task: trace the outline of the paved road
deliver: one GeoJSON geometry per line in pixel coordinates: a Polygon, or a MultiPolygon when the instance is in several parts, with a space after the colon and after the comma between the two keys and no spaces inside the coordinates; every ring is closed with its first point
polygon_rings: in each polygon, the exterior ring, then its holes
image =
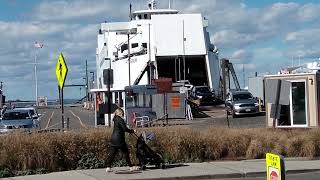
{"type": "MultiPolygon", "coordinates": [[[[89,111],[83,108],[79,107],[65,107],[64,112],[65,121],[69,117],[70,129],[85,129],[85,128],[94,126],[94,113],[93,111],[89,111]]],[[[39,108],[38,113],[42,114],[41,120],[40,121],[40,125],[41,129],[54,129],[61,128],[61,109],[53,108],[43,108],[45,109],[40,109],[39,108]]]]}
{"type": "Polygon", "coordinates": [[[241,116],[237,118],[233,118],[229,115],[227,120],[227,118],[224,108],[220,107],[212,107],[206,106],[208,107],[202,107],[200,108],[201,112],[200,118],[196,118],[191,122],[190,123],[189,127],[197,129],[205,129],[209,127],[220,127],[241,128],[262,128],[266,127],[266,119],[264,114],[257,115],[241,116]]]}
{"type": "MultiPolygon", "coordinates": [[[[192,121],[184,121],[178,120],[187,126],[195,129],[206,129],[210,127],[219,127],[242,128],[261,128],[265,127],[265,116],[261,115],[257,116],[244,116],[236,118],[229,117],[227,121],[224,109],[225,108],[220,107],[208,106],[199,108],[201,111],[200,118],[196,118],[192,121]]],[[[85,109],[81,107],[65,107],[65,121],[68,117],[70,120],[70,129],[84,129],[87,127],[94,127],[94,112],[85,109]]],[[[38,112],[44,115],[41,118],[40,125],[42,129],[54,129],[61,128],[61,110],[57,108],[45,108],[43,109],[39,109],[38,112]]]]}
{"type": "MultiPolygon", "coordinates": [[[[309,180],[319,180],[320,178],[320,171],[315,172],[305,173],[297,174],[287,175],[286,178],[286,180],[302,180],[300,179],[309,180]]],[[[241,178],[233,179],[235,178],[229,179],[231,178],[227,179],[220,179],[223,180],[265,180],[266,178],[267,177],[263,177],[257,178],[259,177],[255,177],[253,178],[241,178]]]]}

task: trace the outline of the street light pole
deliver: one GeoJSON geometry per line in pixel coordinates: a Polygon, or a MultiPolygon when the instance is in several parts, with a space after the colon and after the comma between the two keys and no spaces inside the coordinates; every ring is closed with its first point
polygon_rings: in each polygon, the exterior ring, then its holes
{"type": "Polygon", "coordinates": [[[38,106],[38,100],[37,102],[38,94],[38,89],[37,74],[37,47],[35,50],[34,66],[35,80],[35,98],[36,106],[38,106]]]}
{"type": "Polygon", "coordinates": [[[151,39],[151,35],[150,32],[151,28],[150,27],[150,23],[148,24],[149,34],[148,32],[149,40],[148,47],[149,61],[149,84],[152,84],[153,74],[152,70],[151,57],[151,41],[150,43],[151,39]]]}
{"type": "Polygon", "coordinates": [[[34,65],[35,81],[35,96],[36,106],[38,106],[38,100],[37,102],[38,94],[38,88],[37,73],[37,53],[39,52],[36,50],[43,47],[43,44],[36,41],[34,45],[35,49],[34,65]]]}
{"type": "MultiPolygon", "coordinates": [[[[111,127],[111,103],[112,99],[111,95],[112,97],[111,92],[111,59],[109,59],[109,64],[108,79],[108,126],[111,127]]],[[[130,67],[129,68],[130,70],[130,67]]],[[[130,76],[129,77],[130,79],[130,76]]]]}
{"type": "Polygon", "coordinates": [[[130,33],[128,33],[127,37],[128,35],[128,64],[129,78],[129,86],[131,86],[131,69],[130,65],[131,61],[130,63],[131,59],[130,50],[130,33]]]}

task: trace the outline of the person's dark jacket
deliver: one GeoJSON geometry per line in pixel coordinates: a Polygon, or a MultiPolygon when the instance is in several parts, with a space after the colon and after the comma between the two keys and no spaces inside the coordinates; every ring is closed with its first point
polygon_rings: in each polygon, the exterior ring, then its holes
{"type": "Polygon", "coordinates": [[[119,117],[120,116],[115,116],[113,119],[114,123],[113,134],[112,132],[111,141],[111,146],[121,147],[125,147],[126,146],[125,137],[125,132],[131,133],[135,132],[133,130],[128,128],[125,123],[123,118],[119,117]]]}

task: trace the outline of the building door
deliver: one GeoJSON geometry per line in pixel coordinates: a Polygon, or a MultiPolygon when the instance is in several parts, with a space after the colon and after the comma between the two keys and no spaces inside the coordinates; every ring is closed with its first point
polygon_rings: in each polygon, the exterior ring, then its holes
{"type": "Polygon", "coordinates": [[[291,118],[291,125],[294,126],[303,126],[303,127],[307,126],[307,100],[306,95],[307,97],[306,90],[306,82],[304,81],[293,81],[291,82],[290,97],[290,104],[291,114],[290,112],[291,118]]]}

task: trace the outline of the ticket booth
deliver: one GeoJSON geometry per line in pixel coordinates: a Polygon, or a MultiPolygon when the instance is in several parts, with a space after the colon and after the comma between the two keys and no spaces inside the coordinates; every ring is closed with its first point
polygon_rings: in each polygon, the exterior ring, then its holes
{"type": "Polygon", "coordinates": [[[146,116],[150,119],[155,119],[156,117],[155,112],[153,112],[152,107],[152,96],[157,93],[156,88],[155,86],[151,85],[134,85],[130,86],[126,86],[125,89],[125,107],[127,124],[132,127],[136,126],[135,125],[135,118],[138,117],[146,116]]]}
{"type": "Polygon", "coordinates": [[[319,73],[302,73],[300,74],[291,74],[269,75],[264,77],[264,81],[266,106],[266,121],[267,127],[286,128],[310,128],[319,127],[319,117],[320,87],[319,89],[320,82],[319,73]]]}
{"type": "Polygon", "coordinates": [[[120,107],[120,108],[125,109],[125,95],[124,91],[111,91],[110,94],[107,88],[103,89],[91,89],[90,91],[93,95],[94,99],[95,119],[95,126],[112,126],[112,118],[114,117],[114,113],[116,109],[120,107]]]}

